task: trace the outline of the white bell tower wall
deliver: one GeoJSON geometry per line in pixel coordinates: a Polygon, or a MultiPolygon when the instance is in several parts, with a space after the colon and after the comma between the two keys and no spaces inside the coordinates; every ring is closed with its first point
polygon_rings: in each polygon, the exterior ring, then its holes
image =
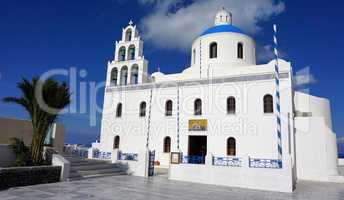
{"type": "Polygon", "coordinates": [[[144,59],[143,50],[143,46],[144,42],[142,41],[138,31],[135,24],[134,26],[132,20],[127,27],[123,28],[121,40],[115,42],[116,46],[115,51],[114,60],[108,63],[106,86],[115,86],[139,84],[146,83],[148,80],[148,61],[144,59]]]}

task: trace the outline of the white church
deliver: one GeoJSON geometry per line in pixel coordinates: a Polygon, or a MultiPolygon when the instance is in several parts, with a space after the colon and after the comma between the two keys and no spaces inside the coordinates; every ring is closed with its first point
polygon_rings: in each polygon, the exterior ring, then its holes
{"type": "Polygon", "coordinates": [[[135,25],[131,22],[123,31],[121,40],[117,41],[114,60],[108,63],[100,143],[93,145],[93,151],[97,151],[102,159],[107,159],[127,165],[129,174],[148,177],[153,167],[151,153],[155,152],[154,169],[167,169],[168,179],[209,184],[285,192],[292,192],[297,186],[297,180],[343,182],[343,178],[338,173],[338,167],[336,135],[332,130],[330,100],[295,91],[293,85],[293,70],[290,62],[278,59],[280,98],[276,97],[275,60],[257,66],[255,40],[232,24],[232,14],[224,9],[216,13],[214,26],[204,31],[194,40],[191,48],[190,67],[185,68],[181,73],[165,74],[159,71],[152,74],[148,73],[148,61],[144,56],[143,42],[135,25]],[[280,109],[281,137],[276,132],[277,126],[277,109],[280,109]]]}

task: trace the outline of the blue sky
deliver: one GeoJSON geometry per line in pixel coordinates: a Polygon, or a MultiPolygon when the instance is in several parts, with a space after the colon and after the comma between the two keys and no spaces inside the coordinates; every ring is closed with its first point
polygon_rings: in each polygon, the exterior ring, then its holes
{"type": "MultiPolygon", "coordinates": [[[[344,136],[344,123],[340,123],[344,117],[344,98],[342,78],[344,71],[342,64],[344,40],[342,36],[344,27],[342,23],[344,2],[339,0],[335,0],[328,3],[321,1],[312,1],[311,6],[309,1],[282,1],[264,0],[260,1],[246,0],[207,0],[191,1],[169,0],[165,1],[147,0],[104,0],[100,1],[90,0],[74,0],[70,1],[56,0],[47,1],[41,0],[22,1],[16,0],[2,0],[0,4],[0,97],[19,95],[16,84],[23,77],[30,78],[41,74],[49,70],[59,68],[68,69],[74,66],[78,71],[87,70],[87,76],[83,78],[79,77],[77,81],[86,82],[101,82],[105,80],[105,75],[107,62],[113,59],[115,41],[120,39],[122,29],[131,19],[136,23],[145,39],[144,55],[149,61],[150,72],[155,71],[159,66],[162,72],[169,73],[178,72],[189,65],[189,45],[196,34],[213,23],[210,16],[215,14],[217,8],[224,4],[233,11],[235,24],[255,38],[259,51],[259,63],[265,63],[271,55],[270,48],[272,37],[271,27],[273,23],[277,23],[279,27],[280,48],[286,60],[291,61],[295,72],[308,67],[316,82],[308,86],[311,94],[331,99],[334,130],[339,136],[344,136]],[[241,8],[251,8],[242,12],[241,8]]],[[[89,120],[90,103],[88,99],[87,112],[83,114],[78,113],[65,115],[60,119],[66,126],[66,142],[90,143],[99,137],[101,114],[97,115],[95,126],[89,126],[89,120]]],[[[17,106],[0,103],[0,117],[27,118],[25,111],[17,106]]],[[[103,88],[98,92],[97,99],[98,105],[102,106],[103,88]]]]}

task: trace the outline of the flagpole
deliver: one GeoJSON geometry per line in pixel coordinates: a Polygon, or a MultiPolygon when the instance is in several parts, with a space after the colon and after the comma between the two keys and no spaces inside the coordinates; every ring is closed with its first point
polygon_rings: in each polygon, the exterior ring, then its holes
{"type": "Polygon", "coordinates": [[[279,167],[282,168],[282,147],[281,128],[281,115],[280,96],[280,86],[279,67],[279,57],[278,50],[277,31],[277,26],[275,23],[273,26],[274,35],[273,38],[274,42],[274,46],[275,64],[275,77],[276,89],[275,93],[276,105],[277,125],[277,129],[278,145],[278,153],[279,167]]]}

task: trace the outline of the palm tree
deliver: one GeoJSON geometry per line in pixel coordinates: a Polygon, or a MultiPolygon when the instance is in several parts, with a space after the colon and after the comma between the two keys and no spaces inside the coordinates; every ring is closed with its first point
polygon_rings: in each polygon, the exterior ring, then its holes
{"type": "Polygon", "coordinates": [[[34,135],[33,136],[30,149],[32,161],[34,165],[40,165],[43,160],[43,153],[44,141],[49,129],[53,124],[57,120],[58,116],[63,109],[70,104],[70,93],[68,88],[65,82],[60,83],[53,79],[49,79],[41,82],[38,78],[33,78],[31,82],[26,79],[24,79],[16,85],[21,91],[22,94],[21,97],[7,97],[2,100],[8,103],[14,103],[23,106],[28,113],[31,118],[34,135]]]}

